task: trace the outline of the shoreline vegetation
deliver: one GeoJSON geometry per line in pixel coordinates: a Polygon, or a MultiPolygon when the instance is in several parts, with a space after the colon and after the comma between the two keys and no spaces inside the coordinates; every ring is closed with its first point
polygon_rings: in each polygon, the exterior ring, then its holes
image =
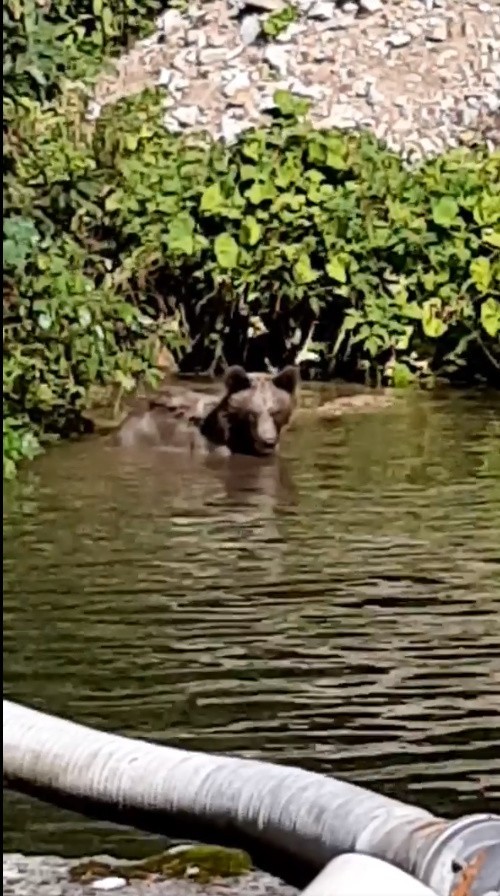
{"type": "Polygon", "coordinates": [[[169,133],[164,126],[164,93],[150,88],[105,107],[93,122],[87,113],[90,88],[104,61],[148,32],[164,4],[152,0],[138,8],[114,2],[96,4],[59,0],[42,6],[31,0],[7,0],[4,12],[4,210],[3,441],[4,477],[13,478],[20,461],[34,457],[48,441],[89,431],[88,412],[115,389],[116,406],[141,383],[156,384],[171,361],[182,373],[218,375],[226,364],[241,363],[253,370],[300,361],[304,379],[342,379],[392,387],[441,383],[498,385],[500,372],[500,151],[482,144],[450,150],[411,167],[368,132],[314,129],[308,121],[309,101],[284,90],[276,90],[274,118],[268,126],[248,129],[229,145],[204,133],[169,133]]]}

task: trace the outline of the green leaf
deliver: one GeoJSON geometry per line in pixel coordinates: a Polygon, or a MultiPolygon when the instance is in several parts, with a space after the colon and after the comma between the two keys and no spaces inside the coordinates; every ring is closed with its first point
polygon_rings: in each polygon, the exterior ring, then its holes
{"type": "Polygon", "coordinates": [[[347,332],[353,330],[363,322],[363,318],[359,311],[355,310],[350,310],[352,311],[348,311],[345,317],[342,329],[347,332]]]}
{"type": "Polygon", "coordinates": [[[110,37],[114,34],[113,19],[113,13],[111,7],[104,7],[102,11],[101,18],[103,30],[104,34],[108,37],[110,37]]]}
{"type": "Polygon", "coordinates": [[[137,149],[139,142],[139,136],[136,134],[130,133],[124,135],[123,140],[125,146],[127,150],[133,152],[137,149]]]}
{"type": "Polygon", "coordinates": [[[439,225],[439,226],[448,227],[456,223],[459,212],[459,207],[456,201],[451,196],[444,196],[432,203],[432,217],[435,223],[439,225]]]}
{"type": "Polygon", "coordinates": [[[330,255],[326,267],[326,272],[330,278],[340,283],[347,283],[347,278],[346,261],[341,255],[330,255]]]}
{"type": "Polygon", "coordinates": [[[422,310],[417,302],[408,302],[403,305],[402,312],[405,318],[409,319],[420,320],[422,317],[422,310]]]}
{"type": "Polygon", "coordinates": [[[106,211],[114,211],[118,209],[123,208],[124,200],[122,194],[118,192],[115,192],[110,194],[105,198],[104,203],[104,207],[106,211]]]}
{"type": "Polygon", "coordinates": [[[345,161],[340,152],[333,149],[329,149],[327,153],[325,164],[329,169],[341,171],[346,169],[347,165],[345,161]]]}
{"type": "Polygon", "coordinates": [[[224,233],[217,236],[214,243],[214,250],[217,261],[220,267],[229,270],[235,268],[238,262],[239,248],[234,238],[229,233],[224,233]]]}
{"type": "Polygon", "coordinates": [[[500,331],[500,302],[495,299],[490,297],[481,304],[480,318],[482,326],[486,332],[491,338],[495,339],[498,335],[500,331]]]}
{"type": "Polygon", "coordinates": [[[392,384],[397,388],[404,388],[413,382],[415,378],[414,375],[407,365],[401,362],[395,362],[392,372],[392,384]]]}
{"type": "Polygon", "coordinates": [[[489,259],[485,257],[480,257],[473,260],[470,264],[470,273],[474,283],[479,291],[483,293],[486,292],[491,283],[492,275],[491,265],[489,259]]]}
{"type": "Polygon", "coordinates": [[[309,305],[315,316],[319,317],[321,310],[321,306],[318,297],[314,295],[309,295],[309,305]]]}
{"type": "Polygon", "coordinates": [[[473,210],[473,217],[480,226],[487,225],[497,224],[500,218],[500,195],[492,195],[484,191],[473,210]]]}
{"type": "Polygon", "coordinates": [[[378,355],[383,345],[377,337],[373,335],[371,335],[364,341],[363,346],[364,350],[373,358],[378,355]]]}
{"type": "Polygon", "coordinates": [[[255,182],[246,193],[246,196],[253,205],[259,205],[264,201],[272,199],[275,195],[275,187],[270,183],[255,182]]]}
{"type": "Polygon", "coordinates": [[[261,236],[262,230],[261,226],[253,216],[246,216],[242,223],[240,231],[240,240],[243,245],[254,246],[259,240],[261,236]]]}
{"type": "Polygon", "coordinates": [[[279,89],[274,92],[274,104],[283,117],[288,117],[295,118],[306,114],[310,107],[310,101],[294,94],[287,90],[279,89]]]}
{"type": "Polygon", "coordinates": [[[436,339],[443,335],[447,329],[447,325],[439,316],[442,311],[441,301],[438,299],[433,298],[428,300],[423,304],[422,313],[422,327],[425,335],[431,338],[436,339]]]}
{"type": "Polygon", "coordinates": [[[119,369],[115,373],[115,382],[127,393],[131,392],[135,388],[136,384],[135,378],[130,374],[119,369]]]}
{"type": "Polygon", "coordinates": [[[293,275],[296,283],[303,285],[313,282],[319,277],[319,273],[312,268],[310,258],[306,253],[301,253],[298,259],[293,266],[293,275]]]}
{"type": "Polygon", "coordinates": [[[496,248],[500,248],[500,231],[483,231],[482,236],[482,240],[487,244],[496,248]]]}
{"type": "Polygon", "coordinates": [[[206,188],[202,195],[200,203],[200,211],[206,213],[218,213],[226,204],[220,188],[219,184],[215,183],[206,188]]]}
{"type": "Polygon", "coordinates": [[[168,228],[166,240],[170,251],[182,253],[186,255],[192,255],[194,251],[194,239],[193,235],[194,225],[194,221],[188,213],[182,213],[172,220],[168,228]]]}

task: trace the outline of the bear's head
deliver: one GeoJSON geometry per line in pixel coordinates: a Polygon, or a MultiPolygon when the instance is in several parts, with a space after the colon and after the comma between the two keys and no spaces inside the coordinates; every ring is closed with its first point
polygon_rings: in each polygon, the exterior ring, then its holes
{"type": "Polygon", "coordinates": [[[273,454],[278,446],[282,429],[289,421],[296,404],[296,398],[299,381],[298,368],[289,365],[274,375],[247,373],[241,366],[233,366],[228,369],[224,377],[225,393],[219,406],[214,413],[218,413],[224,436],[225,443],[232,453],[262,456],[273,454]]]}

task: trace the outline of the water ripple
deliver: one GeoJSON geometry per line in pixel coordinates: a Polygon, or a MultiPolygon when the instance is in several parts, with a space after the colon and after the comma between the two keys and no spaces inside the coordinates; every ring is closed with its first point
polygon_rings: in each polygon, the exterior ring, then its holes
{"type": "MultiPolygon", "coordinates": [[[[273,759],[336,774],[449,814],[486,810],[500,797],[500,555],[499,398],[407,396],[385,413],[294,430],[289,436],[280,463],[236,462],[193,467],[164,453],[130,459],[97,442],[58,447],[34,466],[35,473],[7,494],[4,509],[4,689],[9,697],[101,727],[183,746],[273,759]]],[[[138,849],[142,838],[8,795],[4,805],[4,848],[75,852],[138,849]]]]}

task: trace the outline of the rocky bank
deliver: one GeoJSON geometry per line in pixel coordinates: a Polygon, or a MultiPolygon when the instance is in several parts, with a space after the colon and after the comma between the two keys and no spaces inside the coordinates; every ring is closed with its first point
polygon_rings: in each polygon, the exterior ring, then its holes
{"type": "Polygon", "coordinates": [[[210,883],[199,883],[187,876],[181,879],[170,879],[152,878],[145,880],[132,880],[128,882],[120,876],[106,877],[94,882],[75,882],[70,879],[70,869],[76,862],[52,856],[35,856],[27,857],[20,854],[3,854],[3,896],[94,896],[106,892],[115,893],[119,896],[298,896],[299,891],[263,872],[252,871],[236,878],[221,878],[210,883]]]}
{"type": "Polygon", "coordinates": [[[343,3],[325,0],[194,0],[181,9],[170,8],[159,18],[154,35],[139,43],[118,61],[115,71],[101,75],[88,114],[97,117],[103,105],[157,83],[165,89],[165,126],[172,130],[203,129],[230,142],[244,129],[268,119],[276,89],[285,89],[311,100],[310,118],[317,127],[367,128],[410,159],[440,152],[445,148],[487,139],[491,149],[500,147],[500,4],[478,0],[352,0],[343,3]]]}

